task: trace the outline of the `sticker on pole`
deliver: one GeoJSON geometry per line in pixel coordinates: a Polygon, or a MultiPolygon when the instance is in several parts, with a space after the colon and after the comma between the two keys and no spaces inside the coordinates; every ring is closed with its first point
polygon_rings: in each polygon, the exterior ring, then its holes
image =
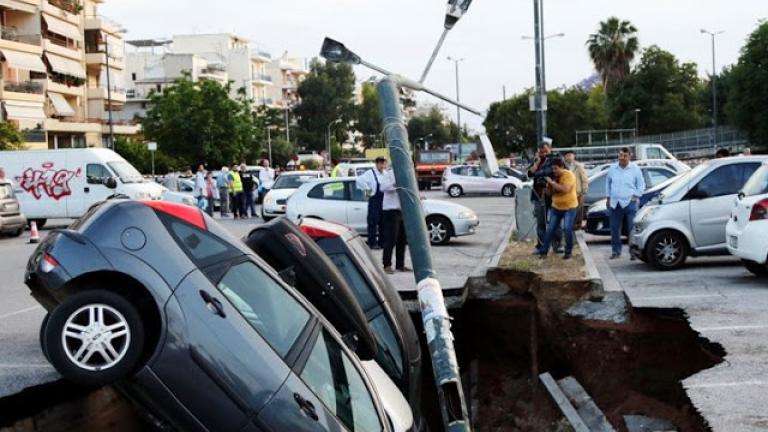
{"type": "Polygon", "coordinates": [[[432,278],[428,278],[421,281],[417,284],[419,304],[423,322],[438,318],[449,318],[445,304],[441,287],[438,280],[432,278]]]}

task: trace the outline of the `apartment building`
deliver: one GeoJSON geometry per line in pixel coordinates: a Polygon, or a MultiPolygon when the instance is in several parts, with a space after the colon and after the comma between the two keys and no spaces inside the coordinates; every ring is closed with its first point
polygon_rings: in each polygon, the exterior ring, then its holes
{"type": "Polygon", "coordinates": [[[2,119],[16,125],[23,133],[28,149],[87,147],[105,146],[111,129],[116,134],[134,135],[140,129],[134,124],[109,124],[109,113],[122,109],[126,101],[126,92],[117,85],[123,81],[122,29],[118,24],[99,14],[98,7],[104,0],[1,0],[0,5],[0,50],[2,54],[0,96],[2,104],[2,119]]]}
{"type": "Polygon", "coordinates": [[[286,51],[282,56],[271,61],[266,67],[266,71],[272,78],[273,85],[267,89],[268,98],[271,99],[275,107],[284,109],[289,108],[299,102],[298,87],[309,72],[305,59],[296,57],[290,57],[286,51]]]}

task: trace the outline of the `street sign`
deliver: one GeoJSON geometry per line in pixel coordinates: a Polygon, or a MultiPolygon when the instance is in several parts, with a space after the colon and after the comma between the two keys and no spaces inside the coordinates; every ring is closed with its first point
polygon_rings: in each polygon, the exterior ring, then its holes
{"type": "MultiPolygon", "coordinates": [[[[536,107],[536,100],[537,96],[536,95],[532,95],[530,96],[529,97],[529,110],[532,111],[538,111],[536,107]]],[[[547,97],[545,94],[542,98],[542,111],[547,111],[547,97]]]]}
{"type": "Polygon", "coordinates": [[[147,149],[152,152],[157,151],[157,148],[158,146],[156,142],[151,142],[147,143],[147,149]]]}

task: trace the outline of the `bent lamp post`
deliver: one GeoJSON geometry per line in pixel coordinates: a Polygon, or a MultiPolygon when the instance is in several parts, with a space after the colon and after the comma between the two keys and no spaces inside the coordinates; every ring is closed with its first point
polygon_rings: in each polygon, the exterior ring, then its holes
{"type": "MultiPolygon", "coordinates": [[[[377,84],[383,120],[384,132],[394,172],[415,278],[417,284],[419,304],[432,362],[444,428],[447,432],[470,431],[469,418],[460,378],[458,363],[453,343],[450,322],[441,287],[434,269],[429,241],[424,223],[424,215],[409,147],[409,139],[402,115],[399,96],[401,86],[426,92],[453,104],[458,103],[440,94],[425,88],[419,83],[389,72],[377,66],[367,63],[339,42],[326,38],[320,55],[329,61],[362,64],[387,76],[377,84]]],[[[479,115],[479,111],[460,105],[464,109],[479,115]]]]}
{"type": "Polygon", "coordinates": [[[467,11],[472,1],[473,0],[448,0],[448,1],[444,24],[444,29],[419,81],[419,83],[423,84],[445,40],[448,33],[455,25],[459,20],[467,11]]]}

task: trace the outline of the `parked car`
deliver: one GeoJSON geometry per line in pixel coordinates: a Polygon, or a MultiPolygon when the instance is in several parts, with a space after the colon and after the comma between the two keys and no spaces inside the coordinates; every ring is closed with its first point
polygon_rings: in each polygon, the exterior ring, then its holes
{"type": "Polygon", "coordinates": [[[565,154],[568,151],[574,151],[578,160],[585,163],[592,164],[598,164],[602,162],[615,160],[620,149],[627,146],[631,151],[636,160],[659,160],[678,161],[676,157],[669,152],[663,145],[650,143],[627,143],[627,144],[604,146],[598,146],[594,145],[566,148],[554,148],[555,153],[565,154]]]}
{"type": "Polygon", "coordinates": [[[376,344],[375,360],[408,398],[414,413],[419,412],[421,401],[421,354],[419,338],[412,321],[397,292],[382,275],[379,267],[374,264],[367,247],[358,234],[346,227],[317,219],[303,218],[301,228],[285,218],[279,218],[252,230],[245,241],[248,246],[280,273],[284,280],[304,294],[335,326],[338,318],[332,315],[337,308],[326,303],[340,301],[345,309],[360,309],[361,319],[367,322],[376,344]],[[339,298],[338,291],[352,293],[354,298],[339,298]]]}
{"type": "Polygon", "coordinates": [[[342,177],[356,177],[361,175],[369,170],[375,169],[375,165],[373,162],[365,161],[344,162],[339,164],[341,166],[340,171],[342,177]]]}
{"type": "Polygon", "coordinates": [[[669,270],[683,267],[688,256],[728,254],[725,230],[736,196],[746,182],[764,161],[768,161],[768,156],[753,156],[715,159],[699,165],[671,185],[655,200],[640,209],[635,218],[634,230],[630,236],[630,254],[662,270],[669,270]]]}
{"type": "Polygon", "coordinates": [[[201,431],[258,430],[347,430],[406,431],[413,426],[413,416],[403,395],[374,361],[361,363],[329,321],[258,256],[197,208],[156,201],[113,200],[98,206],[66,230],[54,231],[41,243],[29,260],[25,280],[33,295],[49,312],[40,329],[43,354],[66,379],[85,385],[104,385],[118,382],[169,426],[180,430],[201,431]]]}
{"type": "Polygon", "coordinates": [[[457,198],[463,195],[470,194],[494,194],[506,197],[514,197],[516,190],[523,186],[523,182],[517,178],[508,176],[501,172],[497,172],[488,178],[479,165],[462,165],[446,168],[443,174],[442,185],[443,191],[453,198],[457,198]]]}
{"type": "MultiPolygon", "coordinates": [[[[363,192],[356,187],[354,179],[327,178],[302,185],[291,197],[287,204],[286,216],[293,221],[298,221],[303,217],[311,217],[349,226],[360,234],[367,234],[367,220],[368,202],[363,192]]],[[[421,199],[432,245],[445,245],[454,237],[472,235],[479,224],[479,220],[475,212],[464,206],[439,200],[421,199]]]]}
{"type": "Polygon", "coordinates": [[[752,176],[739,194],[726,227],[727,246],[730,253],[740,258],[748,270],[757,275],[768,275],[768,163],[764,163],[752,176]]]}
{"type": "MultiPolygon", "coordinates": [[[[689,171],[691,168],[676,170],[669,166],[662,164],[649,164],[648,161],[636,162],[643,173],[646,187],[654,187],[663,182],[683,172],[689,171]]],[[[589,187],[584,199],[584,204],[586,208],[606,198],[606,192],[607,170],[603,170],[594,175],[589,177],[589,187]]]]}
{"type": "Polygon", "coordinates": [[[507,166],[502,166],[499,168],[501,173],[509,177],[516,178],[522,182],[526,182],[530,180],[529,179],[527,174],[514,168],[507,166]]]}
{"type": "Polygon", "coordinates": [[[325,177],[324,171],[294,171],[283,173],[276,179],[271,188],[264,197],[261,208],[261,216],[264,221],[268,221],[274,218],[285,214],[288,198],[303,184],[309,181],[325,177]]]}
{"type": "MultiPolygon", "coordinates": [[[[179,193],[181,193],[190,196],[188,197],[193,197],[194,189],[194,180],[186,179],[179,179],[178,183],[179,185],[179,193]]],[[[214,210],[217,211],[220,209],[220,199],[214,199],[214,210]]]]}
{"type": "Polygon", "coordinates": [[[197,204],[186,195],[173,192],[154,182],[146,179],[129,163],[118,154],[108,149],[96,148],[14,151],[0,152],[0,158],[9,178],[15,181],[17,186],[17,195],[24,213],[28,219],[36,221],[39,228],[43,227],[49,218],[78,218],[87,212],[91,206],[114,195],[126,196],[132,199],[142,199],[163,200],[191,205],[197,204]]]}
{"type": "Polygon", "coordinates": [[[12,182],[6,180],[0,180],[0,234],[6,234],[16,237],[20,236],[23,232],[27,223],[26,217],[22,214],[19,202],[15,195],[12,182]]]}
{"type": "MultiPolygon", "coordinates": [[[[669,168],[679,174],[680,173],[685,172],[691,169],[689,165],[677,159],[639,159],[632,161],[641,167],[648,166],[657,166],[669,168]]],[[[609,163],[604,163],[596,165],[589,169],[588,176],[591,177],[601,172],[608,170],[616,162],[611,162],[609,163]]]]}
{"type": "MultiPolygon", "coordinates": [[[[594,235],[610,235],[610,213],[607,207],[607,199],[602,199],[591,205],[588,209],[586,219],[586,226],[585,231],[594,235]]],[[[640,198],[637,208],[641,208],[655,198],[669,186],[680,178],[683,174],[679,174],[653,186],[648,188],[640,198]]],[[[644,174],[646,186],[652,185],[654,181],[664,176],[648,175],[652,173],[646,170],[644,174]]],[[[628,236],[627,224],[622,225],[622,235],[628,236]]]]}

